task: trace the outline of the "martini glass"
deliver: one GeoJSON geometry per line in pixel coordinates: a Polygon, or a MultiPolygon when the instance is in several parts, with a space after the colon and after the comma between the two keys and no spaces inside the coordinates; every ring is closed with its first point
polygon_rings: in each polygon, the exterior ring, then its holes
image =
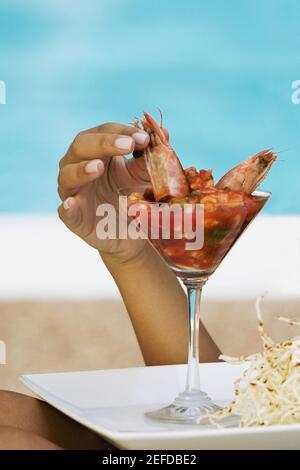
{"type": "MultiPolygon", "coordinates": [[[[149,242],[158,252],[178,278],[182,281],[187,290],[188,298],[188,364],[185,390],[178,395],[170,405],[156,410],[147,412],[145,416],[158,420],[185,424],[206,423],[202,419],[205,414],[214,412],[219,408],[201,388],[199,369],[199,342],[200,308],[202,288],[249,224],[257,215],[270,197],[270,193],[262,191],[256,191],[250,196],[241,197],[237,200],[223,201],[216,199],[211,200],[207,199],[207,203],[202,204],[204,218],[202,226],[196,228],[203,231],[203,246],[197,249],[187,249],[186,239],[175,237],[174,232],[168,237],[164,237],[161,230],[155,232],[155,237],[149,228],[155,223],[161,226],[162,220],[154,219],[152,210],[159,208],[165,203],[159,203],[149,200],[144,201],[141,197],[146,187],[121,189],[120,194],[128,196],[129,204],[137,203],[147,214],[147,225],[139,220],[140,228],[147,236],[149,242]]],[[[169,223],[175,225],[173,216],[169,223]]]]}

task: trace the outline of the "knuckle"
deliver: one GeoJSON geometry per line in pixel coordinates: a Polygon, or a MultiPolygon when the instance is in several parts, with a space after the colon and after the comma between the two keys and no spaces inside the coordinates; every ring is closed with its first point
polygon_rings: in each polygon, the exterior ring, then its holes
{"type": "Polygon", "coordinates": [[[100,136],[99,135],[99,140],[98,142],[99,148],[104,149],[102,150],[107,150],[111,148],[112,144],[112,138],[110,134],[104,134],[100,136]]]}
{"type": "Polygon", "coordinates": [[[79,133],[74,139],[70,147],[70,150],[72,154],[75,158],[78,157],[80,157],[82,150],[82,146],[83,136],[84,135],[79,133]]]}
{"type": "Polygon", "coordinates": [[[63,171],[60,171],[58,175],[57,181],[58,183],[58,188],[61,188],[64,184],[64,175],[63,171]]]}
{"type": "Polygon", "coordinates": [[[57,190],[57,192],[59,196],[62,201],[64,200],[64,194],[60,187],[58,185],[57,190]]]}
{"type": "Polygon", "coordinates": [[[58,218],[62,221],[63,221],[62,206],[60,205],[57,209],[58,218]]]}
{"type": "Polygon", "coordinates": [[[75,138],[80,137],[86,134],[87,131],[83,130],[81,131],[79,131],[75,137],[75,138]]]}
{"type": "Polygon", "coordinates": [[[100,132],[109,132],[109,130],[117,126],[118,124],[115,122],[106,122],[104,123],[103,123],[98,126],[97,127],[97,131],[100,132]]]}
{"type": "Polygon", "coordinates": [[[63,157],[59,160],[59,168],[60,170],[63,166],[65,162],[65,156],[63,157]]]}

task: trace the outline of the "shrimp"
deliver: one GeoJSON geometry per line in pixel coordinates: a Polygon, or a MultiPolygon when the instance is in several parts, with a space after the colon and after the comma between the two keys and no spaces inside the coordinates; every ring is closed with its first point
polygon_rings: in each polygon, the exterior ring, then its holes
{"type": "Polygon", "coordinates": [[[189,186],[181,164],[175,152],[172,148],[162,128],[149,114],[145,112],[144,118],[141,123],[145,131],[147,131],[150,137],[150,142],[144,153],[147,168],[152,185],[154,196],[157,202],[167,197],[185,197],[189,191],[189,186]]]}
{"type": "Polygon", "coordinates": [[[222,177],[216,185],[217,189],[229,189],[237,192],[241,191],[247,194],[251,194],[265,178],[273,163],[277,160],[277,156],[270,149],[266,149],[236,166],[233,168],[222,177]]]}

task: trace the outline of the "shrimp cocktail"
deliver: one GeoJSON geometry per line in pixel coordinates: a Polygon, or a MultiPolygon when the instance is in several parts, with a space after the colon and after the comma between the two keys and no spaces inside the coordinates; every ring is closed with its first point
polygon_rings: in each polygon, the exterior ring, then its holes
{"type": "Polygon", "coordinates": [[[122,193],[127,195],[128,212],[133,205],[140,207],[140,212],[134,216],[150,242],[178,277],[182,280],[188,292],[189,330],[188,371],[185,391],[179,394],[171,405],[155,411],[149,411],[146,415],[151,418],[181,423],[197,423],[204,413],[214,411],[218,408],[200,388],[199,369],[199,341],[200,301],[202,288],[208,278],[215,270],[244,230],[260,211],[269,197],[269,193],[255,190],[267,174],[277,157],[271,150],[265,150],[239,164],[228,172],[216,184],[211,170],[197,169],[193,167],[184,170],[162,127],[148,113],[144,113],[144,119],[135,123],[140,126],[150,135],[150,144],[143,153],[150,178],[151,186],[133,190],[127,189],[122,193]]]}

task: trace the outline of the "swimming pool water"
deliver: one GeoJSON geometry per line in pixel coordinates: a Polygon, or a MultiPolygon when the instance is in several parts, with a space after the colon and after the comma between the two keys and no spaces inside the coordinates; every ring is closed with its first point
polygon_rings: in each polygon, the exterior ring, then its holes
{"type": "Polygon", "coordinates": [[[275,165],[264,186],[274,193],[264,212],[283,214],[300,214],[300,147],[299,143],[300,105],[292,104],[292,82],[300,77],[299,59],[300,41],[299,27],[300,5],[297,0],[254,0],[250,2],[214,0],[207,2],[195,0],[176,2],[170,0],[145,2],[137,0],[42,0],[0,0],[0,80],[6,81],[7,103],[0,106],[0,212],[54,212],[58,202],[56,191],[57,162],[77,132],[105,121],[130,122],[145,109],[155,114],[158,106],[164,111],[165,124],[170,130],[173,143],[185,166],[195,164],[199,167],[213,168],[217,178],[241,160],[262,149],[272,147],[279,152],[281,161],[275,165]]]}

